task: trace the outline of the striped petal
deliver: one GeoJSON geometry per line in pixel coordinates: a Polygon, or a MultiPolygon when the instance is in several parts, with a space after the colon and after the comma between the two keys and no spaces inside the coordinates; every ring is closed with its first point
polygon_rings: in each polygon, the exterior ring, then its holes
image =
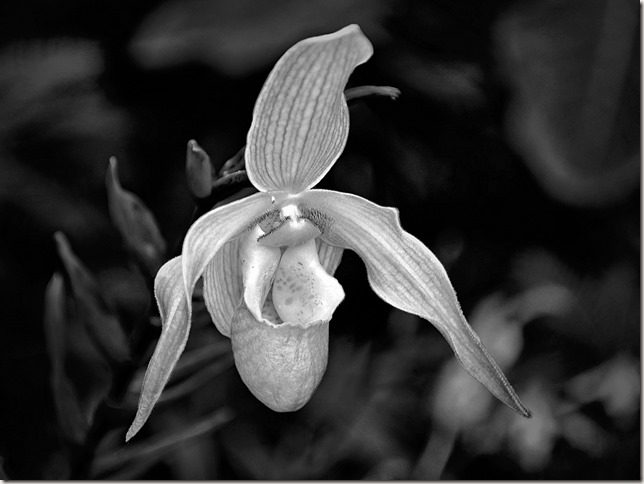
{"type": "Polygon", "coordinates": [[[208,265],[203,275],[204,287],[203,292],[205,304],[216,327],[225,337],[230,337],[230,327],[233,316],[241,299],[242,291],[239,263],[239,244],[240,238],[235,238],[223,246],[208,265]]]}
{"type": "Polygon", "coordinates": [[[263,213],[271,207],[271,196],[262,192],[219,207],[205,214],[194,223],[187,232],[183,245],[182,258],[184,288],[186,296],[190,300],[196,283],[219,250],[227,243],[255,225],[254,221],[263,213]]]}
{"type": "Polygon", "coordinates": [[[155,295],[160,312],[162,323],[162,332],[146,372],[135,418],[126,435],[126,441],[130,440],[140,429],[148,419],[179,358],[185,347],[188,337],[190,328],[189,305],[184,293],[182,274],[181,257],[175,257],[162,266],[155,279],[155,295]]]}
{"type": "Polygon", "coordinates": [[[289,49],[277,63],[263,86],[255,106],[252,124],[247,137],[246,167],[250,181],[260,191],[284,190],[294,194],[313,186],[327,173],[344,148],[348,136],[349,114],[343,92],[349,76],[356,67],[366,61],[372,55],[373,47],[357,25],[350,25],[334,33],[303,40],[289,49]]]}
{"type": "Polygon", "coordinates": [[[320,263],[327,273],[331,276],[333,276],[341,261],[344,249],[340,247],[333,246],[327,243],[320,238],[316,238],[316,244],[320,263]]]}
{"type": "Polygon", "coordinates": [[[365,263],[372,288],[384,301],[399,309],[419,316],[431,322],[443,335],[451,346],[457,357],[467,371],[503,402],[524,416],[530,415],[495,362],[488,353],[480,339],[471,328],[464,317],[445,269],[432,252],[417,239],[402,229],[396,209],[381,207],[359,196],[324,190],[314,190],[301,195],[302,201],[322,213],[332,221],[324,232],[324,236],[330,244],[347,248],[356,252],[365,263]]]}
{"type": "MultiPolygon", "coordinates": [[[[242,236],[231,240],[219,251],[208,265],[203,275],[204,283],[204,298],[206,306],[213,321],[218,330],[226,337],[230,337],[230,329],[232,320],[243,294],[240,248],[242,236]]],[[[333,276],[341,260],[344,249],[330,245],[318,238],[316,244],[320,264],[329,275],[333,276]]]]}

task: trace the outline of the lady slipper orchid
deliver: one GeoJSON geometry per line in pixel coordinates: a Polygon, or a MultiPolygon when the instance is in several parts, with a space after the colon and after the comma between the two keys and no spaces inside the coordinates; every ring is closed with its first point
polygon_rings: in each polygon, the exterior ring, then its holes
{"type": "Polygon", "coordinates": [[[333,276],[345,248],[355,251],[365,263],[370,284],[378,296],[396,308],[422,317],[437,327],[467,371],[507,405],[527,417],[528,412],[463,315],[446,271],[431,251],[401,227],[396,209],[384,208],[355,195],[313,188],[330,169],[343,150],[348,136],[349,112],[343,92],[350,73],[372,55],[372,46],[356,24],[331,34],[305,39],[288,50],[272,70],[259,95],[247,139],[246,166],[249,179],[260,192],[208,212],[192,225],[185,238],[182,255],[167,262],[156,275],[155,292],[163,324],[160,338],[144,378],[137,414],[126,438],[130,440],[148,418],[187,342],[191,318],[191,297],[197,281],[202,277],[205,303],[217,329],[231,340],[235,364],[244,383],[259,400],[277,412],[298,410],[310,399],[325,371],[327,362],[329,321],[345,295],[341,285],[333,276]]]}

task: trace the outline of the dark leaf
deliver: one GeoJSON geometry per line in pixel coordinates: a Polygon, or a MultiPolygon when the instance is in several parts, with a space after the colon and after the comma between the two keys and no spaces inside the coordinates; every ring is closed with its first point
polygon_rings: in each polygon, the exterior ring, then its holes
{"type": "Polygon", "coordinates": [[[98,347],[111,362],[122,363],[129,359],[128,342],[118,320],[114,315],[101,293],[98,285],[94,278],[74,254],[65,236],[58,231],[55,236],[59,255],[64,265],[70,281],[72,290],[79,314],[79,317],[85,326],[88,333],[98,347]]]}
{"type": "Polygon", "coordinates": [[[95,204],[95,195],[103,181],[103,164],[95,153],[118,152],[123,149],[127,135],[128,118],[125,113],[110,103],[97,82],[104,69],[102,48],[96,43],[67,36],[52,38],[37,35],[38,39],[5,42],[0,53],[0,156],[0,202],[20,206],[21,216],[49,231],[60,230],[80,236],[97,236],[110,227],[108,221],[95,204]]]}
{"type": "Polygon", "coordinates": [[[146,441],[139,444],[128,444],[122,450],[98,456],[94,462],[93,475],[100,476],[119,471],[127,466],[148,464],[152,465],[177,447],[183,445],[190,440],[207,434],[218,429],[233,418],[233,413],[227,408],[219,409],[180,431],[174,431],[164,434],[155,436],[146,441]]]}
{"type": "Polygon", "coordinates": [[[192,393],[205,385],[210,380],[220,375],[233,366],[233,362],[232,355],[228,355],[223,357],[216,363],[209,364],[189,377],[182,381],[173,385],[169,385],[162,394],[159,401],[159,404],[167,403],[183,397],[192,393]]]}
{"type": "Polygon", "coordinates": [[[109,211],[113,222],[121,234],[127,246],[146,269],[150,275],[154,276],[164,261],[165,257],[166,245],[153,216],[142,201],[133,194],[122,188],[118,176],[116,159],[111,157],[106,179],[109,211]]]}
{"type": "Polygon", "coordinates": [[[257,2],[253,0],[238,0],[234,2],[215,2],[204,0],[175,1],[165,3],[146,18],[131,45],[132,53],[137,60],[147,67],[166,67],[185,62],[201,61],[233,77],[246,75],[269,64],[282,54],[288,47],[305,37],[334,31],[351,23],[358,23],[372,40],[382,36],[381,21],[390,8],[387,2],[376,0],[311,0],[304,2],[289,0],[278,0],[271,2],[257,2]]]}
{"type": "Polygon", "coordinates": [[[184,351],[174,370],[170,381],[175,382],[188,377],[201,368],[211,364],[227,355],[230,355],[231,349],[228,340],[223,341],[217,341],[188,351],[184,351]]]}
{"type": "Polygon", "coordinates": [[[88,423],[81,408],[80,403],[65,372],[66,339],[68,334],[66,321],[67,317],[65,305],[65,291],[63,277],[56,272],[52,277],[46,289],[45,298],[44,329],[51,367],[50,380],[58,423],[64,437],[77,444],[83,441],[88,428],[88,423]]]}

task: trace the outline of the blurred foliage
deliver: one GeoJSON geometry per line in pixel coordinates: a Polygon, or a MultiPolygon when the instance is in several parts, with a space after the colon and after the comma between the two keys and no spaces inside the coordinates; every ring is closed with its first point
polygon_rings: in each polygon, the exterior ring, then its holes
{"type": "Polygon", "coordinates": [[[640,13],[635,0],[455,0],[298,1],[258,2],[230,0],[95,2],[90,10],[82,1],[9,0],[0,7],[0,278],[3,296],[0,362],[4,409],[0,423],[0,476],[13,479],[109,478],[126,479],[640,479],[640,13]],[[248,185],[236,172],[256,96],[272,64],[293,42],[356,22],[374,43],[375,56],[352,76],[349,86],[388,85],[401,89],[400,99],[368,98],[351,106],[351,136],[343,156],[321,186],[354,193],[400,208],[403,226],[429,246],[447,267],[466,315],[535,417],[526,421],[500,405],[459,367],[441,336],[417,318],[390,308],[371,292],[359,257],[347,252],[336,274],[347,296],[333,318],[328,372],[310,403],[294,414],[275,414],[255,400],[234,371],[228,340],[215,331],[198,290],[194,298],[194,325],[187,347],[150,421],[129,445],[123,437],[134,413],[143,374],[160,330],[150,289],[154,268],[177,252],[192,217],[248,185]],[[186,142],[197,139],[220,178],[210,197],[185,180],[186,142]]]}

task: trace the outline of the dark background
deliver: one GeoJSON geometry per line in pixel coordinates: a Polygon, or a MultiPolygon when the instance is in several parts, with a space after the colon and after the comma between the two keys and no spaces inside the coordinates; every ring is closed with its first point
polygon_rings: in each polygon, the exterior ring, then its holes
{"type": "MultiPolygon", "coordinates": [[[[65,1],[10,0],[0,3],[0,391],[0,453],[4,478],[314,479],[640,479],[640,10],[636,0],[508,1],[371,0],[65,1]],[[456,364],[447,344],[429,323],[392,309],[370,292],[361,260],[348,252],[336,275],[347,293],[331,324],[329,369],[311,402],[294,414],[275,414],[253,399],[231,365],[228,343],[198,310],[187,353],[193,356],[182,377],[187,389],[157,408],[140,434],[127,446],[122,439],[134,413],[140,381],[158,330],[141,350],[142,363],[122,402],[109,401],[99,431],[77,437],[63,421],[80,405],[87,426],[116,374],[81,327],[70,323],[58,334],[69,350],[57,356],[44,329],[53,316],[44,295],[53,272],[65,273],[51,235],[60,230],[93,276],[110,312],[117,315],[127,335],[151,307],[145,274],[136,267],[109,215],[104,182],[109,156],[117,156],[123,187],[139,196],[154,216],[171,254],[190,224],[194,203],[184,178],[186,142],[196,138],[218,168],[244,145],[255,99],[272,65],[294,42],[357,22],[376,48],[373,58],[354,73],[348,85],[392,85],[403,91],[398,100],[370,99],[351,107],[351,132],[346,152],[319,186],[360,194],[382,205],[399,207],[403,226],[434,251],[447,268],[466,315],[535,417],[526,421],[497,402],[456,364]],[[52,370],[60,361],[71,390],[63,395],[52,370]]],[[[68,295],[70,322],[80,319],[68,295]]]]}

